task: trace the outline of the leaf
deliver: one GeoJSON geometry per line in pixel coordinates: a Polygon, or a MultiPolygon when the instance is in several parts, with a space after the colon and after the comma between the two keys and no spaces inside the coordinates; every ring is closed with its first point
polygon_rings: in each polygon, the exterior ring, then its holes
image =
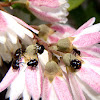
{"type": "Polygon", "coordinates": [[[74,9],[83,3],[84,0],[68,0],[69,5],[70,3],[70,8],[69,6],[68,11],[72,11],[70,10],[74,9]]]}

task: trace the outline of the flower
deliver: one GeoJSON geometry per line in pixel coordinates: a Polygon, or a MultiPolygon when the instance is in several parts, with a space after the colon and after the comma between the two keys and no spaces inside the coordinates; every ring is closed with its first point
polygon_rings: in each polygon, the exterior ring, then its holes
{"type": "Polygon", "coordinates": [[[0,84],[0,92],[7,88],[8,87],[9,87],[8,89],[7,96],[5,96],[10,98],[10,100],[15,100],[21,97],[21,96],[25,99],[23,100],[27,100],[31,99],[31,97],[36,100],[38,100],[39,99],[41,95],[42,79],[42,71],[40,63],[38,61],[38,65],[37,63],[35,67],[32,63],[31,61],[30,63],[30,60],[37,59],[36,55],[34,54],[34,49],[32,53],[31,51],[31,54],[33,53],[33,54],[34,55],[30,55],[30,47],[31,47],[32,50],[34,46],[32,45],[28,46],[24,55],[25,56],[23,56],[17,60],[19,60],[19,67],[18,69],[16,65],[16,69],[13,65],[12,65],[7,73],[0,84]]]}
{"type": "Polygon", "coordinates": [[[98,54],[100,53],[100,48],[97,43],[99,43],[100,41],[100,23],[93,25],[94,21],[95,23],[95,18],[92,18],[84,24],[78,29],[76,31],[72,28],[70,27],[70,30],[65,30],[68,29],[69,29],[69,26],[57,25],[53,26],[52,28],[56,30],[57,32],[54,34],[50,36],[49,35],[48,42],[53,43],[57,43],[59,39],[61,39],[67,37],[71,37],[71,39],[69,39],[72,45],[72,48],[71,49],[75,48],[79,50],[81,53],[81,55],[85,56],[89,56],[93,57],[92,56],[96,57],[100,57],[98,54]]]}
{"type": "Polygon", "coordinates": [[[10,37],[11,42],[14,44],[18,43],[17,42],[17,35],[23,39],[25,38],[25,34],[32,38],[34,37],[32,33],[32,32],[31,32],[25,28],[31,29],[33,32],[37,33],[38,33],[38,31],[34,29],[33,29],[24,22],[21,20],[5,12],[1,11],[0,12],[0,17],[1,15],[0,20],[0,24],[1,22],[0,27],[0,32],[1,30],[0,34],[1,33],[0,39],[1,37],[0,41],[1,40],[0,42],[4,44],[6,41],[8,36],[9,39],[10,37]]]}
{"type": "Polygon", "coordinates": [[[35,43],[27,47],[24,53],[20,56],[14,58],[13,62],[15,61],[16,63],[12,63],[12,65],[10,69],[6,75],[3,79],[0,84],[0,92],[9,87],[8,90],[7,96],[12,100],[20,98],[21,96],[26,100],[31,98],[35,99],[39,99],[40,97],[44,100],[53,100],[51,99],[60,100],[66,100],[67,97],[67,100],[84,100],[88,99],[99,100],[100,98],[100,67],[99,69],[100,63],[100,58],[94,54],[99,53],[100,53],[97,44],[99,40],[95,40],[93,43],[93,39],[97,37],[93,35],[98,32],[97,36],[99,33],[99,26],[100,24],[92,25],[95,19],[96,18],[92,18],[83,25],[77,30],[74,29],[69,26],[57,25],[58,26],[54,25],[51,28],[56,30],[55,34],[52,34],[48,39],[51,44],[48,44],[40,39],[39,37],[34,38],[34,40],[36,39],[38,43],[35,43]],[[90,31],[88,31],[88,27],[90,29],[94,28],[93,33],[90,39],[88,40],[83,38],[83,40],[79,41],[81,37],[82,36],[86,37],[88,33],[89,34],[91,35],[90,31]],[[88,53],[85,51],[86,49],[91,51],[94,52],[93,55],[88,53]],[[43,48],[38,48],[41,44],[43,48]],[[81,42],[80,43],[76,43],[75,41],[81,42]],[[84,45],[83,46],[79,44],[81,43],[84,45]],[[9,76],[12,76],[8,79],[8,78],[9,76]],[[90,43],[86,43],[84,42],[89,42],[90,43]],[[55,40],[51,41],[55,38],[55,40]],[[97,50],[98,52],[94,51],[97,50]],[[57,38],[55,37],[58,36],[57,38]],[[46,50],[43,49],[45,48],[46,50]]]}
{"type": "Polygon", "coordinates": [[[30,11],[38,18],[45,21],[53,23],[55,22],[59,22],[66,23],[67,19],[66,16],[68,15],[67,8],[69,7],[69,3],[68,5],[67,0],[28,0],[27,2],[27,6],[30,11]]]}
{"type": "Polygon", "coordinates": [[[59,100],[57,99],[61,100],[64,99],[62,100],[66,100],[67,97],[67,100],[72,100],[72,97],[70,91],[69,92],[67,81],[64,79],[62,71],[55,61],[50,61],[48,62],[47,63],[45,67],[44,77],[43,86],[42,99],[45,100],[53,100],[51,99],[59,100]]]}
{"type": "Polygon", "coordinates": [[[11,58],[11,53],[14,53],[16,49],[17,49],[21,47],[21,45],[19,41],[20,39],[23,44],[24,42],[24,45],[30,44],[32,43],[32,39],[34,36],[32,32],[30,31],[31,29],[34,33],[38,34],[38,31],[32,28],[24,22],[16,17],[13,16],[5,12],[0,10],[0,45],[1,49],[0,50],[0,54],[2,57],[4,61],[11,61],[12,57],[11,58]],[[27,43],[26,41],[27,39],[27,43]]]}
{"type": "MultiPolygon", "coordinates": [[[[73,98],[79,100],[77,99],[82,100],[83,100],[88,97],[88,99],[95,99],[99,100],[100,98],[99,99],[100,91],[100,83],[99,85],[100,79],[100,67],[99,69],[100,62],[100,58],[90,57],[81,57],[80,59],[77,57],[73,58],[70,54],[69,57],[72,57],[69,60],[69,62],[67,58],[68,58],[68,53],[66,57],[66,59],[67,63],[62,65],[62,69],[65,69],[63,68],[66,64],[67,73],[66,74],[66,70],[62,70],[65,72],[65,75],[69,81],[70,87],[72,91],[73,95],[73,98]],[[71,60],[71,62],[75,59],[76,59],[80,61],[81,63],[81,68],[79,69],[75,68],[73,72],[72,68],[75,67],[75,66],[68,65],[68,62],[69,64],[71,60]],[[86,95],[87,93],[87,96],[86,95]]],[[[64,63],[65,61],[65,55],[64,57],[64,63]]]]}
{"type": "MultiPolygon", "coordinates": [[[[56,32],[58,29],[59,35],[57,35],[57,32],[49,37],[49,41],[47,42],[53,43],[56,43],[53,45],[57,46],[57,50],[61,52],[70,52],[65,54],[64,54],[63,58],[63,62],[61,62],[61,66],[60,66],[62,70],[63,70],[65,74],[66,79],[70,80],[67,82],[69,83],[72,94],[73,99],[78,100],[94,99],[99,100],[100,98],[100,62],[99,53],[100,55],[100,47],[96,44],[100,42],[100,23],[93,25],[95,18],[92,18],[84,24],[77,30],[67,36],[66,32],[67,33],[68,32],[70,33],[70,31],[63,32],[63,30],[61,34],[61,30],[65,28],[64,27],[60,28],[62,27],[57,28],[57,26],[55,26],[56,32]],[[57,36],[59,37],[56,38],[56,36],[57,36]],[[64,37],[65,35],[66,37],[66,38],[64,37]],[[54,40],[53,40],[54,38],[56,39],[54,40]],[[59,31],[60,29],[60,33],[59,31]]],[[[73,31],[73,28],[72,29],[73,31]]]]}

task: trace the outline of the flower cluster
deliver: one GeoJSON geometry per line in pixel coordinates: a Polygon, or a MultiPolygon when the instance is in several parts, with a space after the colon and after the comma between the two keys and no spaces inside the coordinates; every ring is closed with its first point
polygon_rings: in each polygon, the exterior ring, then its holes
{"type": "MultiPolygon", "coordinates": [[[[8,88],[7,95],[5,96],[11,100],[16,100],[23,97],[23,100],[30,100],[31,98],[34,100],[38,100],[41,98],[44,100],[99,100],[100,98],[100,55],[100,44],[98,44],[100,41],[100,23],[92,25],[95,21],[94,17],[89,20],[79,28],[77,30],[67,25],[56,24],[52,24],[49,26],[45,25],[41,25],[37,26],[37,30],[31,27],[21,20],[5,12],[0,11],[0,46],[2,47],[0,50],[0,55],[4,61],[10,61],[12,58],[12,52],[13,54],[13,58],[11,66],[7,73],[0,83],[0,92],[1,92],[8,88]],[[24,51],[22,45],[24,45],[25,49],[24,51]]],[[[53,0],[46,1],[48,0],[28,0],[27,3],[28,8],[39,18],[46,21],[51,22],[65,22],[67,13],[65,15],[65,9],[66,9],[65,5],[67,4],[65,0],[56,0],[52,4],[53,0]]]]}

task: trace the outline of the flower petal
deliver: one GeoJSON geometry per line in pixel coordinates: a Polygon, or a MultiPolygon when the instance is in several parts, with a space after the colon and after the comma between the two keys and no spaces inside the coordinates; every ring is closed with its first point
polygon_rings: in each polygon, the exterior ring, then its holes
{"type": "Polygon", "coordinates": [[[100,58],[90,57],[82,57],[83,61],[88,62],[88,63],[98,67],[100,67],[100,58]]]}
{"type": "Polygon", "coordinates": [[[71,73],[70,72],[68,76],[70,83],[71,89],[73,94],[74,100],[86,100],[82,90],[76,79],[75,73],[74,75],[71,73]]]}
{"type": "MultiPolygon", "coordinates": [[[[33,69],[27,68],[25,72],[25,80],[27,89],[29,93],[32,97],[32,98],[36,100],[40,98],[41,90],[41,86],[40,73],[39,69],[33,69]]],[[[39,68],[39,65],[38,66],[39,68]]]]}
{"type": "Polygon", "coordinates": [[[95,21],[95,17],[94,17],[89,20],[78,29],[74,34],[74,36],[78,34],[86,28],[92,25],[95,21]]]}
{"type": "MultiPolygon", "coordinates": [[[[5,44],[6,41],[6,37],[4,36],[0,36],[0,43],[5,44]]],[[[1,35],[1,31],[0,33],[1,35]]]]}
{"type": "MultiPolygon", "coordinates": [[[[25,70],[27,66],[25,65],[27,64],[20,64],[19,67],[20,65],[19,74],[18,75],[12,83],[8,89],[6,96],[6,98],[10,97],[10,100],[15,100],[20,97],[21,97],[21,93],[23,92],[25,85],[25,70]]],[[[21,61],[24,62],[24,60],[22,57],[21,61]]]]}
{"type": "Polygon", "coordinates": [[[77,36],[73,42],[73,45],[80,48],[80,47],[84,47],[91,46],[92,45],[100,42],[100,32],[96,32],[92,33],[81,35],[78,37],[77,36]]]}
{"type": "Polygon", "coordinates": [[[60,39],[57,37],[53,36],[49,36],[48,38],[48,42],[51,43],[58,43],[56,42],[60,39]]]}
{"type": "Polygon", "coordinates": [[[7,46],[3,44],[0,44],[0,54],[2,57],[4,61],[11,61],[12,59],[12,57],[9,51],[8,50],[7,46]]]}
{"type": "Polygon", "coordinates": [[[45,100],[58,100],[57,95],[55,93],[53,86],[48,79],[49,78],[45,78],[44,80],[43,87],[42,99],[45,100]]]}
{"type": "Polygon", "coordinates": [[[43,68],[44,69],[47,62],[49,61],[48,52],[47,50],[43,50],[45,51],[41,54],[38,54],[39,61],[41,64],[43,68]]]}
{"type": "Polygon", "coordinates": [[[1,32],[6,33],[4,34],[2,35],[6,37],[4,38],[9,38],[5,36],[7,35],[4,35],[7,34],[9,36],[13,43],[16,43],[17,41],[17,36],[15,35],[17,35],[23,39],[25,38],[25,35],[30,36],[28,37],[33,38],[34,37],[33,33],[36,33],[37,35],[38,31],[32,28],[24,22],[21,20],[5,12],[0,10],[0,15],[3,17],[0,17],[0,21],[1,19],[0,23],[1,23],[0,26],[1,24],[0,28],[1,26],[0,31],[3,31],[1,32]],[[3,30],[1,29],[3,26],[3,30]]]}
{"type": "Polygon", "coordinates": [[[8,31],[8,35],[13,44],[16,44],[17,42],[17,35],[15,34],[12,33],[14,32],[10,33],[12,32],[9,33],[8,31]]]}
{"type": "MultiPolygon", "coordinates": [[[[18,23],[27,28],[32,30],[34,33],[38,34],[39,32],[39,31],[31,27],[23,21],[20,19],[16,17],[12,16],[18,23]]],[[[30,32],[27,33],[26,31],[26,34],[31,37],[33,37],[32,33],[30,32]]]]}
{"type": "Polygon", "coordinates": [[[41,6],[42,5],[43,6],[54,7],[54,8],[59,6],[59,0],[54,0],[56,1],[51,0],[47,1],[49,0],[36,0],[32,1],[34,0],[29,0],[29,3],[30,1],[32,5],[37,6],[41,6]]]}
{"type": "Polygon", "coordinates": [[[1,92],[7,88],[13,81],[17,76],[18,74],[18,70],[13,70],[12,67],[11,67],[3,79],[0,83],[0,92],[1,92]]]}
{"type": "Polygon", "coordinates": [[[84,53],[84,55],[81,56],[87,56],[85,54],[88,54],[88,57],[90,54],[90,57],[99,57],[100,59],[100,54],[99,56],[100,52],[100,45],[96,45],[98,44],[91,46],[92,47],[87,47],[86,49],[86,47],[81,49],[80,47],[81,54],[84,53]]]}
{"type": "Polygon", "coordinates": [[[28,7],[31,12],[40,19],[48,22],[54,22],[52,23],[57,22],[61,22],[65,23],[67,20],[66,16],[68,15],[67,9],[69,6],[69,5],[66,0],[60,1],[62,0],[57,0],[53,1],[53,2],[52,4],[52,0],[47,1],[49,0],[47,0],[43,1],[45,0],[40,1],[42,0],[36,1],[37,0],[32,1],[34,0],[29,0],[28,3],[29,4],[28,7]]]}
{"type": "Polygon", "coordinates": [[[100,100],[100,94],[99,94],[94,91],[93,92],[93,88],[92,90],[91,87],[85,83],[78,77],[76,77],[79,85],[80,85],[83,91],[86,98],[86,100],[100,100]]]}
{"type": "Polygon", "coordinates": [[[23,100],[30,100],[31,97],[28,92],[26,86],[25,87],[23,93],[23,100]]]}
{"type": "Polygon", "coordinates": [[[98,93],[100,93],[100,75],[93,71],[92,69],[83,67],[80,69],[81,70],[77,72],[78,77],[91,87],[92,89],[98,93]]]}
{"type": "Polygon", "coordinates": [[[66,100],[67,97],[67,100],[72,100],[72,97],[68,88],[66,81],[61,77],[55,77],[55,79],[53,81],[53,85],[58,98],[60,99],[58,100],[66,100]]]}
{"type": "Polygon", "coordinates": [[[7,27],[6,26],[8,25],[6,21],[6,19],[2,13],[1,11],[0,13],[0,31],[5,31],[7,27]]]}
{"type": "Polygon", "coordinates": [[[18,99],[21,94],[23,93],[25,86],[25,68],[24,68],[20,69],[20,70],[19,74],[16,78],[12,83],[10,87],[9,93],[10,92],[9,94],[10,100],[14,100],[18,99]]]}
{"type": "Polygon", "coordinates": [[[73,34],[76,30],[68,25],[55,24],[51,26],[51,28],[61,33],[62,34],[66,33],[65,34],[71,33],[69,34],[73,34]]]}

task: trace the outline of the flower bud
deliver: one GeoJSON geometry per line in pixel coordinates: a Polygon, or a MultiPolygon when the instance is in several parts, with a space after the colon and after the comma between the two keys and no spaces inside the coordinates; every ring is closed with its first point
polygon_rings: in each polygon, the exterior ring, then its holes
{"type": "Polygon", "coordinates": [[[53,74],[58,72],[60,68],[55,61],[50,61],[49,63],[48,61],[45,67],[45,69],[49,74],[53,74]]]}
{"type": "Polygon", "coordinates": [[[47,62],[47,63],[45,67],[45,72],[44,74],[47,78],[48,76],[48,78],[51,83],[56,75],[62,76],[62,72],[61,69],[55,61],[51,61],[47,62]]]}
{"type": "Polygon", "coordinates": [[[70,53],[67,53],[63,56],[63,60],[66,66],[70,66],[70,61],[76,59],[76,57],[70,53]]]}
{"type": "Polygon", "coordinates": [[[71,52],[72,50],[72,45],[71,41],[67,38],[63,39],[61,39],[57,42],[58,50],[65,52],[71,52]]]}
{"type": "Polygon", "coordinates": [[[24,51],[30,55],[32,55],[36,53],[36,46],[34,45],[29,45],[26,49],[26,51],[24,51]]]}

